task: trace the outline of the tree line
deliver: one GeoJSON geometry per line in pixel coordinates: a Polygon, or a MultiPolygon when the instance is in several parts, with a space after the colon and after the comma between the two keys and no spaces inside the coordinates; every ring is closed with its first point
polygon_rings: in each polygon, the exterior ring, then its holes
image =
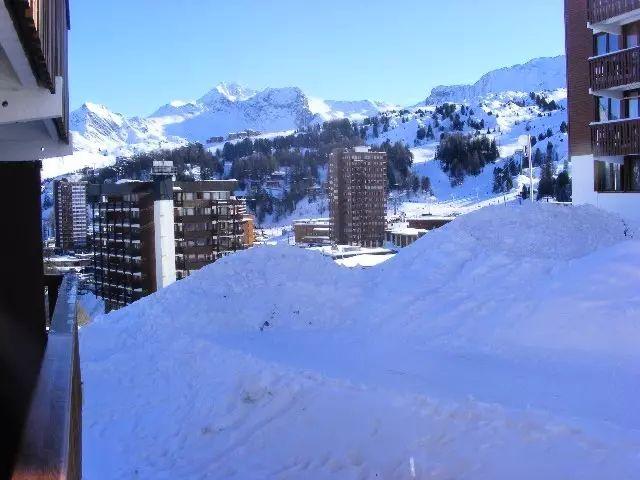
{"type": "Polygon", "coordinates": [[[470,175],[475,176],[479,175],[487,164],[492,163],[499,158],[499,152],[495,139],[490,139],[486,135],[477,136],[465,135],[461,133],[454,133],[450,134],[443,134],[439,145],[436,152],[436,157],[440,162],[441,167],[444,172],[448,174],[452,186],[459,185],[463,182],[466,175],[470,175]]]}

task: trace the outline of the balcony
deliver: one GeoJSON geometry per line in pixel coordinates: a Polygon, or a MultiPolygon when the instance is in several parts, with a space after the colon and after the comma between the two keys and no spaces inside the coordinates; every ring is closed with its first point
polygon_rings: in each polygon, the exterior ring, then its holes
{"type": "Polygon", "coordinates": [[[594,30],[611,31],[611,33],[620,33],[615,27],[619,28],[619,26],[635,20],[640,14],[640,0],[589,0],[588,9],[588,20],[590,25],[594,30]]]}
{"type": "Polygon", "coordinates": [[[0,74],[3,78],[0,91],[3,107],[0,113],[0,120],[2,161],[20,161],[42,159],[72,154],[69,131],[69,108],[68,63],[67,59],[69,18],[66,0],[5,0],[0,7],[0,22],[3,26],[0,38],[0,47],[4,60],[0,66],[0,74]],[[15,130],[24,132],[16,135],[15,130]],[[21,138],[16,142],[14,138],[21,138]]]}
{"type": "Polygon", "coordinates": [[[199,245],[197,246],[176,246],[175,249],[176,255],[197,254],[210,254],[215,253],[215,247],[212,245],[199,245]]]}
{"type": "Polygon", "coordinates": [[[55,305],[48,334],[47,343],[36,385],[31,401],[14,465],[12,479],[17,480],[37,478],[53,478],[65,480],[81,479],[81,427],[82,393],[79,357],[76,298],[78,279],[73,276],[66,276],[56,293],[49,286],[49,295],[50,305],[55,305]]]}
{"type": "Polygon", "coordinates": [[[593,153],[594,157],[604,157],[640,154],[640,119],[628,119],[617,121],[591,124],[591,133],[593,153]]]}
{"type": "Polygon", "coordinates": [[[621,90],[637,88],[640,84],[640,47],[634,47],[609,54],[591,58],[589,62],[590,66],[590,85],[591,89],[594,94],[601,94],[606,90],[621,90]]]}

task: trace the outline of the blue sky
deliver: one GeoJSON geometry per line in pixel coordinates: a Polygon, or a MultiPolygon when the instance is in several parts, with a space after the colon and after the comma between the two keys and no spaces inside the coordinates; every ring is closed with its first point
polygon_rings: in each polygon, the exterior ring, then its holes
{"type": "Polygon", "coordinates": [[[473,82],[489,70],[522,62],[535,57],[562,54],[564,49],[563,0],[322,0],[111,0],[104,2],[88,0],[71,0],[72,27],[70,56],[72,107],[76,108],[86,101],[105,104],[114,111],[129,115],[147,115],[169,100],[198,98],[221,81],[235,81],[253,88],[299,86],[309,95],[329,99],[373,99],[405,104],[416,103],[425,98],[432,86],[473,82]]]}

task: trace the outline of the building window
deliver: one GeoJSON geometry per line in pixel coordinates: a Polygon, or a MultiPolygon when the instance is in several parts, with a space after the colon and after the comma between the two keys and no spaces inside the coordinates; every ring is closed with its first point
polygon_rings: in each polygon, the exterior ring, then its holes
{"type": "Polygon", "coordinates": [[[640,192],[640,156],[630,156],[625,158],[623,163],[596,161],[594,162],[595,174],[595,191],[600,192],[640,192]]]}
{"type": "Polygon", "coordinates": [[[640,117],[640,90],[634,90],[625,93],[625,97],[629,97],[625,99],[626,118],[636,118],[640,117]]]}
{"type": "Polygon", "coordinates": [[[628,157],[625,161],[625,172],[628,172],[628,189],[631,191],[640,192],[640,156],[635,156],[633,157],[628,157]]]}
{"type": "Polygon", "coordinates": [[[622,182],[622,169],[620,164],[610,162],[596,161],[594,162],[595,172],[595,190],[598,192],[610,192],[623,191],[622,182]]]}
{"type": "Polygon", "coordinates": [[[640,43],[640,22],[635,22],[624,26],[624,41],[625,43],[624,48],[630,48],[637,47],[640,43]]]}
{"type": "Polygon", "coordinates": [[[620,120],[622,117],[622,101],[618,99],[614,99],[603,97],[596,97],[597,107],[597,121],[602,122],[620,120]]]}
{"type": "Polygon", "coordinates": [[[622,117],[621,112],[621,101],[617,99],[609,99],[609,120],[614,121],[614,120],[618,120],[622,117]]]}
{"type": "Polygon", "coordinates": [[[605,33],[600,33],[594,36],[594,55],[596,56],[603,55],[617,51],[621,49],[621,37],[620,35],[605,33]]]}

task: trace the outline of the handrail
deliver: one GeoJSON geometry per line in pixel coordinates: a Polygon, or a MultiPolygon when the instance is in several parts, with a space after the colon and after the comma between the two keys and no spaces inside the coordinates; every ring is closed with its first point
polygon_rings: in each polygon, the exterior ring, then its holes
{"type": "Polygon", "coordinates": [[[640,119],[627,119],[623,121],[594,124],[590,125],[591,131],[593,153],[595,157],[619,156],[626,155],[640,154],[640,119]]]}
{"type": "Polygon", "coordinates": [[[640,82],[640,47],[633,47],[605,55],[592,58],[589,60],[590,72],[590,86],[593,91],[598,91],[636,83],[640,82]]]}
{"type": "Polygon", "coordinates": [[[636,9],[640,9],[640,0],[589,0],[588,9],[588,19],[589,23],[594,24],[628,13],[636,9]]]}
{"type": "Polygon", "coordinates": [[[15,465],[12,480],[44,479],[75,480],[81,479],[81,419],[82,399],[77,324],[77,300],[78,278],[74,275],[66,275],[61,285],[48,336],[46,348],[23,434],[22,441],[15,465]]]}

